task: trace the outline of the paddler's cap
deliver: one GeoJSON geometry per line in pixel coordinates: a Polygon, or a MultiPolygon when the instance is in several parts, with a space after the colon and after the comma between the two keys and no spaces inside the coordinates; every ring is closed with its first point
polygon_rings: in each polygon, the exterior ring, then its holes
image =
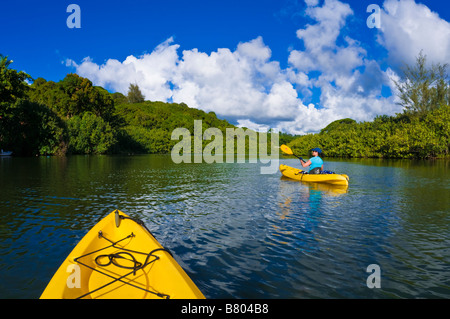
{"type": "Polygon", "coordinates": [[[322,150],[319,148],[315,148],[311,149],[311,151],[315,151],[319,153],[322,153],[322,150]]]}

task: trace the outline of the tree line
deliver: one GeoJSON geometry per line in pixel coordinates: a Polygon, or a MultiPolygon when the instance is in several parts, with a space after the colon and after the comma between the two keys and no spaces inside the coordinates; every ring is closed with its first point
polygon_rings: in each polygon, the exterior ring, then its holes
{"type": "Polygon", "coordinates": [[[450,145],[450,88],[447,71],[448,64],[427,66],[426,56],[420,53],[416,60],[416,65],[404,67],[400,80],[395,82],[398,92],[399,104],[403,106],[403,112],[394,116],[381,115],[376,117],[373,121],[358,123],[351,119],[342,119],[333,122],[316,134],[309,134],[296,138],[289,143],[293,150],[302,155],[308,155],[311,148],[319,147],[324,151],[324,155],[332,157],[379,158],[448,158],[450,145]]]}
{"type": "MultiPolygon", "coordinates": [[[[0,147],[5,150],[10,150],[20,156],[82,154],[149,154],[153,153],[164,154],[169,153],[177,141],[171,139],[172,130],[182,126],[193,132],[194,120],[202,120],[203,131],[210,127],[218,128],[225,134],[227,128],[236,128],[227,121],[219,119],[214,112],[207,112],[189,107],[183,103],[171,103],[146,101],[137,84],[130,84],[128,94],[111,93],[101,87],[93,85],[91,81],[76,74],[69,74],[59,82],[48,81],[42,78],[32,79],[28,74],[14,70],[9,67],[12,61],[0,55],[0,147]]],[[[289,134],[283,134],[286,141],[293,139],[289,134]]],[[[205,140],[204,145],[210,142],[205,140]]],[[[245,149],[248,150],[248,141],[245,149]]]]}
{"type": "MultiPolygon", "coordinates": [[[[42,78],[32,79],[28,74],[10,68],[11,60],[0,54],[0,148],[13,151],[15,155],[29,156],[40,155],[145,153],[169,153],[177,141],[171,140],[171,133],[175,128],[184,127],[193,132],[194,120],[202,120],[203,129],[217,127],[225,134],[226,128],[236,128],[225,120],[218,119],[214,112],[207,113],[184,104],[146,101],[137,84],[130,84],[128,94],[111,93],[99,86],[94,86],[90,80],[71,73],[59,82],[47,81],[42,78]]],[[[318,133],[298,136],[280,132],[279,142],[290,146],[300,155],[307,155],[312,147],[322,147],[326,156],[335,157],[423,158],[449,157],[450,92],[446,65],[426,66],[426,57],[420,53],[414,66],[406,66],[400,80],[396,83],[404,112],[394,116],[378,115],[373,121],[358,123],[351,119],[341,119],[330,124],[318,133]]]]}

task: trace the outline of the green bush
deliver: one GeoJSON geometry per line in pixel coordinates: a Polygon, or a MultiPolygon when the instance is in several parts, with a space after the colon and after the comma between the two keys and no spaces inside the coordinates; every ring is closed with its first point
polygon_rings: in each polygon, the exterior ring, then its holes
{"type": "Polygon", "coordinates": [[[77,154],[103,154],[108,152],[112,148],[116,141],[113,131],[109,123],[106,122],[101,118],[91,113],[87,112],[82,116],[74,116],[67,121],[69,136],[69,152],[77,154]]]}

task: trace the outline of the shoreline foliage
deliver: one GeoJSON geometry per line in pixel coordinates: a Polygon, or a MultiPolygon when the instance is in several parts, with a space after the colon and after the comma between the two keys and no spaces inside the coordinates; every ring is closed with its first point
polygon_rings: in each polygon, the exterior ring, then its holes
{"type": "MultiPolygon", "coordinates": [[[[71,73],[59,82],[48,81],[42,78],[32,79],[30,75],[10,68],[11,60],[0,54],[0,148],[13,151],[14,155],[23,156],[81,154],[169,154],[178,140],[171,140],[171,132],[178,127],[186,128],[193,134],[195,120],[202,120],[203,131],[211,127],[218,128],[225,137],[227,128],[237,128],[225,120],[218,119],[214,112],[206,112],[190,107],[183,103],[170,103],[145,100],[137,84],[130,84],[128,95],[112,93],[101,87],[94,86],[90,80],[71,73]]],[[[337,157],[414,158],[449,157],[450,90],[447,78],[447,65],[434,65],[430,68],[426,68],[426,57],[420,54],[415,67],[406,67],[402,79],[396,83],[404,113],[393,116],[379,115],[371,122],[358,123],[351,119],[342,119],[331,123],[318,133],[299,136],[283,133],[279,134],[279,143],[291,146],[297,154],[306,155],[313,146],[323,148],[326,156],[337,157]]],[[[211,140],[203,140],[203,147],[209,144],[211,140]]],[[[245,148],[248,155],[249,145],[248,139],[245,148]]],[[[268,142],[272,138],[269,131],[268,142]]],[[[269,144],[267,153],[271,153],[269,144]]]]}
{"type": "Polygon", "coordinates": [[[364,122],[358,123],[351,119],[336,120],[316,134],[308,134],[297,138],[290,142],[289,146],[299,154],[308,155],[311,148],[320,147],[326,156],[333,157],[360,158],[405,158],[410,159],[449,158],[450,138],[450,87],[447,71],[448,65],[437,64],[427,68],[426,57],[421,52],[416,59],[416,66],[404,66],[400,81],[394,81],[398,91],[399,103],[403,108],[404,112],[394,116],[380,115],[371,122],[364,122]]]}
{"type": "Polygon", "coordinates": [[[324,151],[324,155],[330,157],[357,158],[394,158],[415,159],[438,158],[448,158],[450,145],[450,108],[447,104],[428,112],[422,116],[405,117],[403,114],[395,116],[378,116],[371,122],[358,123],[350,118],[333,122],[319,133],[315,134],[308,134],[291,141],[288,145],[298,154],[307,156],[312,148],[319,147],[324,151]]]}

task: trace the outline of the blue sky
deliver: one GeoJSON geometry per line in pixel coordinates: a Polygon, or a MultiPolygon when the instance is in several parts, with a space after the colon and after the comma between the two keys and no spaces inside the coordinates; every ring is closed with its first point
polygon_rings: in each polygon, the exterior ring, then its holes
{"type": "Polygon", "coordinates": [[[259,129],[274,127],[293,133],[316,132],[335,119],[350,117],[360,121],[371,120],[375,115],[386,114],[392,115],[401,110],[395,102],[395,88],[391,79],[398,79],[400,66],[404,63],[412,63],[421,49],[433,63],[450,63],[450,5],[448,1],[380,0],[357,1],[333,0],[186,1],[99,1],[10,1],[1,4],[0,23],[3,35],[0,44],[0,53],[14,60],[12,68],[26,71],[34,78],[42,77],[48,80],[59,81],[68,73],[74,72],[113,92],[118,91],[125,94],[130,82],[137,82],[147,99],[180,102],[211,112],[236,124],[259,129]],[[69,29],[65,23],[70,14],[66,12],[67,6],[73,3],[80,6],[81,28],[69,29]],[[381,29],[367,27],[366,20],[369,15],[366,11],[368,4],[377,4],[380,8],[381,29]]]}

